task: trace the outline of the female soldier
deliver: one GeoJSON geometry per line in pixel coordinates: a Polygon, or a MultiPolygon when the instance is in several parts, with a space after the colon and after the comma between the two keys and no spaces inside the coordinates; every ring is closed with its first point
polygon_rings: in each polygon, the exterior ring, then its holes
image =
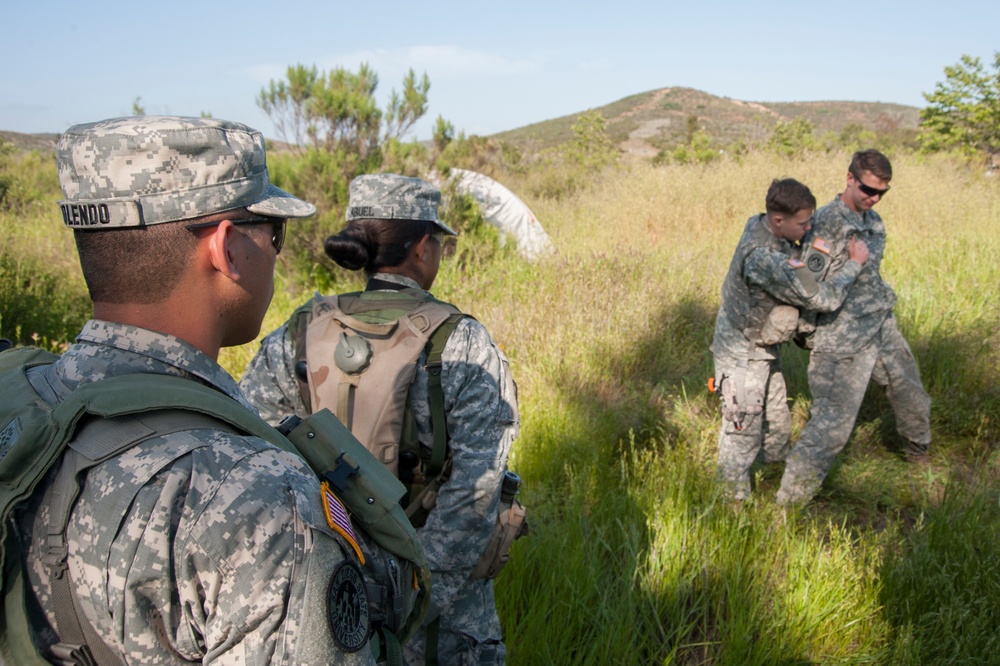
{"type": "Polygon", "coordinates": [[[274,424],[292,413],[302,416],[325,407],[334,412],[376,456],[397,473],[409,490],[404,502],[428,556],[432,575],[432,608],[419,634],[404,647],[408,663],[486,664],[506,661],[491,582],[481,566],[496,521],[509,450],[519,428],[516,391],[505,356],[479,322],[429,294],[439,269],[445,237],[458,235],[437,217],[441,192],[423,180],[388,174],[359,176],[351,182],[346,228],[325,241],[325,252],[348,270],[364,270],[368,281],[364,292],[311,299],[288,322],[265,338],[240,385],[265,419],[274,424]]]}

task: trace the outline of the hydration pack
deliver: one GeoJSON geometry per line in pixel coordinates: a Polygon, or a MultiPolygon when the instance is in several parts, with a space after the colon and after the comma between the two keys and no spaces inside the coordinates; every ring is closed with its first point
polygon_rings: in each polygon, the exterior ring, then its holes
{"type": "MultiPolygon", "coordinates": [[[[422,527],[436,502],[438,490],[450,475],[451,461],[441,375],[443,350],[450,335],[466,315],[450,304],[435,299],[428,293],[411,287],[350,293],[331,297],[318,296],[294,312],[288,330],[294,348],[295,372],[303,402],[309,411],[317,407],[328,407],[389,470],[396,474],[408,491],[403,503],[414,527],[422,527]],[[431,448],[420,445],[408,396],[422,351],[426,353],[425,367],[429,378],[428,392],[433,443],[431,448]]],[[[528,533],[525,508],[516,500],[520,480],[515,473],[506,473],[497,523],[487,548],[473,574],[474,578],[493,579],[506,564],[513,540],[528,533]]]]}

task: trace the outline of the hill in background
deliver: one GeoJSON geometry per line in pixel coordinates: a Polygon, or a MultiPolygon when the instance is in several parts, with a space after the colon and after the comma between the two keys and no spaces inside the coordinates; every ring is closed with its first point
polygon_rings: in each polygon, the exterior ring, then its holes
{"type": "MultiPolygon", "coordinates": [[[[652,158],[661,150],[670,149],[687,142],[694,128],[706,131],[714,146],[725,147],[740,143],[754,146],[766,142],[778,122],[803,118],[813,123],[818,132],[841,132],[852,127],[873,131],[879,134],[917,130],[920,108],[890,103],[831,101],[809,102],[750,102],[721,97],[690,88],[669,87],[630,96],[594,110],[604,116],[609,137],[626,154],[641,158],[652,158]]],[[[572,127],[582,112],[491,135],[528,152],[554,147],[573,138],[572,127]]],[[[58,134],[28,134],[0,131],[3,142],[23,149],[44,151],[54,149],[58,134]]],[[[269,140],[269,146],[280,151],[282,143],[269,140]]]]}
{"type": "MultiPolygon", "coordinates": [[[[813,123],[818,132],[841,132],[853,127],[880,133],[914,130],[918,127],[920,108],[897,104],[835,101],[771,103],[742,101],[713,95],[691,88],[671,87],[633,95],[594,110],[604,116],[609,137],[626,153],[638,157],[652,158],[661,150],[673,148],[687,142],[693,129],[705,130],[714,145],[722,147],[740,143],[756,145],[766,141],[778,122],[803,118],[813,123]]],[[[563,143],[572,138],[572,125],[582,113],[577,113],[496,134],[494,138],[513,144],[527,151],[539,150],[563,143]]]]}
{"type": "Polygon", "coordinates": [[[14,146],[23,150],[36,150],[43,153],[55,149],[59,134],[54,133],[38,134],[27,134],[9,131],[0,130],[0,143],[14,146]]]}

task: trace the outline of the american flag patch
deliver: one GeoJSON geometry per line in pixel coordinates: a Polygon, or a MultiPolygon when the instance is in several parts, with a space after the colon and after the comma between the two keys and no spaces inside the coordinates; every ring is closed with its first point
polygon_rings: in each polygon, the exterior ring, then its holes
{"type": "Polygon", "coordinates": [[[829,242],[821,238],[817,238],[813,241],[812,246],[813,248],[825,254],[829,255],[831,252],[831,246],[829,242]]]}
{"type": "Polygon", "coordinates": [[[357,538],[353,530],[349,516],[344,505],[331,489],[328,483],[324,481],[321,485],[322,500],[325,516],[330,527],[348,541],[356,553],[361,564],[365,564],[365,558],[358,544],[357,538]]]}

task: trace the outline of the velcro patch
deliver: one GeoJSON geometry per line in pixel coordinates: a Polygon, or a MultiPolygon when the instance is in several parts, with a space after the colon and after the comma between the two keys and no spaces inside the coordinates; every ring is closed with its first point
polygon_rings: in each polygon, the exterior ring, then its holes
{"type": "Polygon", "coordinates": [[[817,238],[812,242],[812,247],[818,251],[828,255],[833,251],[829,242],[821,238],[817,238]]]}
{"type": "Polygon", "coordinates": [[[0,433],[0,461],[4,458],[13,446],[18,441],[21,431],[21,426],[18,418],[14,418],[0,433]]]}
{"type": "Polygon", "coordinates": [[[353,548],[361,564],[366,563],[355,534],[346,508],[327,482],[323,481],[321,485],[322,501],[324,512],[330,527],[344,538],[353,548]]]}
{"type": "Polygon", "coordinates": [[[787,262],[793,269],[803,268],[805,265],[801,260],[794,258],[789,258],[787,262]]]}
{"type": "Polygon", "coordinates": [[[366,645],[370,634],[368,602],[364,582],[360,568],[352,562],[344,561],[338,565],[331,578],[327,596],[327,607],[328,619],[332,635],[337,645],[348,652],[356,652],[366,645]]]}

